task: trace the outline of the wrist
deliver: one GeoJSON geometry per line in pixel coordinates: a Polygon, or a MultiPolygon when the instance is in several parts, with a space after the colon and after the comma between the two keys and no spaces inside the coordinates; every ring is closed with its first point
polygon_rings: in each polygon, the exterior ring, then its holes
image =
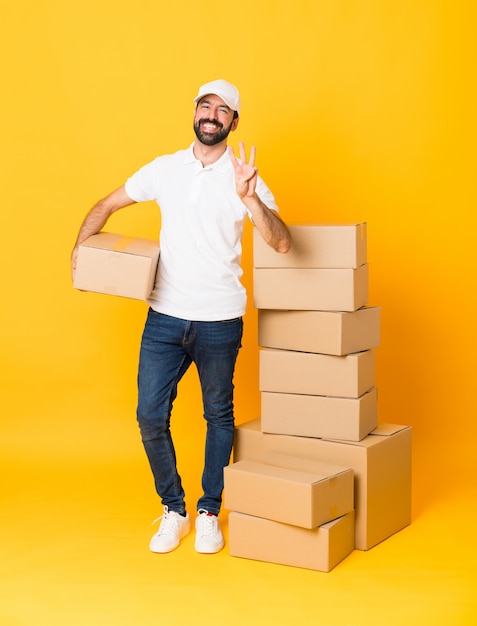
{"type": "Polygon", "coordinates": [[[245,196],[241,197],[242,202],[251,210],[254,208],[258,208],[261,204],[261,201],[259,197],[255,191],[250,195],[246,194],[245,196]]]}

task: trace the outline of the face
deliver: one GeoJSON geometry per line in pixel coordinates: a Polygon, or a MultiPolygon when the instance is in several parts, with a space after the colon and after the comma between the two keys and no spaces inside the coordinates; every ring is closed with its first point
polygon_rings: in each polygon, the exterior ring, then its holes
{"type": "Polygon", "coordinates": [[[238,118],[234,118],[234,111],[229,108],[220,97],[212,94],[205,96],[198,102],[194,117],[194,129],[197,139],[203,144],[209,146],[217,145],[226,139],[231,131],[234,131],[238,123],[238,118]]]}

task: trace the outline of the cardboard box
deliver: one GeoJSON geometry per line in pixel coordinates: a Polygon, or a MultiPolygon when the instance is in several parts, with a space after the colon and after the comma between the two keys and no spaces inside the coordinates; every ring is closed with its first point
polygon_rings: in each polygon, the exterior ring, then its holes
{"type": "Polygon", "coordinates": [[[87,239],[84,243],[80,245],[74,283],[74,287],[81,290],[145,300],[149,297],[154,287],[159,256],[159,243],[148,239],[129,237],[111,233],[102,232],[87,239]]]}
{"type": "Polygon", "coordinates": [[[273,563],[310,569],[324,572],[328,572],[350,554],[354,548],[354,511],[314,529],[306,529],[235,512],[231,512],[228,519],[229,529],[229,554],[233,556],[273,563]]]}
{"type": "Polygon", "coordinates": [[[378,347],[380,342],[380,307],[373,306],[361,308],[353,312],[303,311],[258,310],[258,341],[261,346],[271,348],[335,355],[345,355],[378,347]]]}
{"type": "Polygon", "coordinates": [[[274,434],[266,434],[261,431],[260,419],[257,419],[237,427],[235,433],[234,461],[238,461],[249,458],[259,459],[261,454],[271,451],[309,458],[353,468],[355,479],[355,504],[356,524],[355,547],[361,550],[367,550],[408,525],[411,521],[411,426],[381,424],[367,437],[359,442],[333,441],[313,438],[274,434]]]}
{"type": "Polygon", "coordinates": [[[290,225],[289,228],[292,239],[292,247],[286,255],[278,253],[268,246],[258,232],[254,228],[254,267],[273,268],[357,268],[367,262],[367,223],[355,223],[353,224],[316,224],[290,225]]]}
{"type": "Polygon", "coordinates": [[[260,461],[244,460],[231,464],[224,469],[224,504],[227,509],[306,528],[314,528],[345,514],[354,509],[353,474],[351,469],[318,461],[279,454],[262,454],[260,461]]]}
{"type": "Polygon", "coordinates": [[[375,386],[375,352],[371,350],[344,356],[337,356],[272,349],[261,349],[259,353],[259,383],[260,391],[338,397],[357,398],[375,386]]]}
{"type": "Polygon", "coordinates": [[[329,439],[338,439],[354,441],[360,441],[378,426],[377,389],[373,388],[358,398],[341,398],[324,396],[292,394],[268,392],[261,392],[261,428],[263,432],[329,439]]]}
{"type": "Polygon", "coordinates": [[[256,308],[260,309],[342,311],[354,311],[365,305],[368,300],[368,265],[366,264],[354,269],[339,269],[253,268],[253,288],[254,304],[256,308]]]}

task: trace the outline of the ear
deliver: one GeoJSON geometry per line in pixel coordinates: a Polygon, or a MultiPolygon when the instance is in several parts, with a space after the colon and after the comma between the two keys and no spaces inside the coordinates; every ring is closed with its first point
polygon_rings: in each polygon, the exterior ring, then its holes
{"type": "Polygon", "coordinates": [[[235,131],[238,125],[239,121],[239,117],[236,117],[233,121],[231,128],[232,133],[234,131],[235,131]]]}

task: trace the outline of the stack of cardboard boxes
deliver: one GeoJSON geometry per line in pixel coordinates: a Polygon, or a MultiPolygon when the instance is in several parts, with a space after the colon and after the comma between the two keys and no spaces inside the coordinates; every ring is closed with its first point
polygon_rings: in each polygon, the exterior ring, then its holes
{"type": "Polygon", "coordinates": [[[355,549],[367,550],[411,522],[411,430],[409,426],[378,424],[377,393],[375,382],[375,349],[379,344],[380,309],[368,305],[368,279],[366,223],[343,225],[300,225],[290,227],[293,249],[286,255],[277,254],[254,233],[254,302],[259,311],[261,417],[236,428],[234,462],[225,471],[225,505],[229,510],[229,547],[231,555],[328,571],[355,549]]]}

